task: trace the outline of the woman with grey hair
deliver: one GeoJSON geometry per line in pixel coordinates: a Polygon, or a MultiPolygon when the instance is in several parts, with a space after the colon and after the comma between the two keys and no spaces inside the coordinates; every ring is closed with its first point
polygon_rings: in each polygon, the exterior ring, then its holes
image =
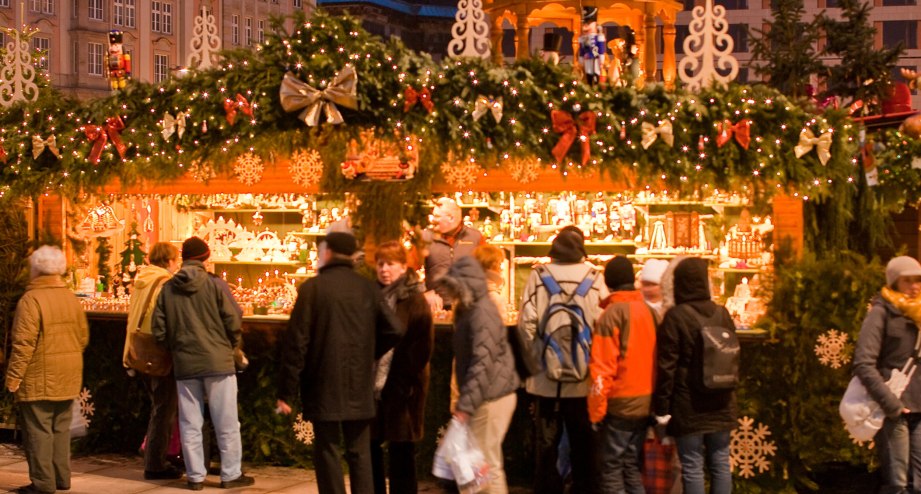
{"type": "Polygon", "coordinates": [[[23,442],[32,483],[16,491],[24,494],[50,493],[71,488],[70,453],[70,429],[73,401],[78,395],[82,386],[83,352],[89,338],[87,321],[81,305],[62,277],[66,270],[66,261],[63,253],[58,247],[42,246],[33,252],[29,259],[31,280],[17,306],[12,329],[12,350],[6,375],[6,388],[14,394],[19,407],[23,433],[23,442]]]}

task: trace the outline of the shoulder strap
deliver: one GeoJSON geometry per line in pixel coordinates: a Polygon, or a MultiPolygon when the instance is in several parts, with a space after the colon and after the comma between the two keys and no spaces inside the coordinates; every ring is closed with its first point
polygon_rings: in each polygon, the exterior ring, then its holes
{"type": "Polygon", "coordinates": [[[551,273],[544,265],[537,267],[538,273],[542,283],[551,295],[551,297],[562,292],[562,289],[551,273]]]}
{"type": "Polygon", "coordinates": [[[154,295],[159,287],[164,284],[168,277],[164,276],[155,281],[148,295],[142,308],[141,316],[138,321],[137,328],[135,328],[135,331],[140,331],[142,326],[143,322],[146,318],[150,304],[154,295]]]}
{"type": "Polygon", "coordinates": [[[597,274],[595,271],[595,269],[590,267],[584,279],[580,283],[573,294],[581,297],[585,297],[589,292],[593,286],[595,282],[597,274]]]}

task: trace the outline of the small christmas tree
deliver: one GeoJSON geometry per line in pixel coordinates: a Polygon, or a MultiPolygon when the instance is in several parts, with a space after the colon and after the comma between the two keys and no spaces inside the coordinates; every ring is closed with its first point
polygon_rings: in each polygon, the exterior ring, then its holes
{"type": "Polygon", "coordinates": [[[111,277],[111,269],[109,265],[109,261],[111,256],[111,248],[107,237],[97,237],[97,246],[95,250],[97,257],[97,273],[99,281],[103,284],[103,291],[108,291],[110,287],[111,277]]]}
{"type": "Polygon", "coordinates": [[[752,30],[758,35],[752,39],[754,57],[761,62],[754,68],[758,74],[768,76],[767,84],[794,98],[803,96],[812,75],[820,73],[824,67],[817,54],[817,43],[820,38],[819,18],[814,18],[810,23],[802,22],[805,12],[803,0],[775,0],[772,4],[772,20],[765,20],[769,27],[764,30],[752,30]]]}
{"type": "Polygon", "coordinates": [[[120,264],[121,268],[120,274],[124,280],[126,275],[133,281],[137,273],[138,267],[144,264],[146,253],[142,248],[143,243],[139,238],[139,234],[136,222],[132,222],[128,234],[128,238],[125,243],[126,248],[120,253],[121,257],[120,264]]]}

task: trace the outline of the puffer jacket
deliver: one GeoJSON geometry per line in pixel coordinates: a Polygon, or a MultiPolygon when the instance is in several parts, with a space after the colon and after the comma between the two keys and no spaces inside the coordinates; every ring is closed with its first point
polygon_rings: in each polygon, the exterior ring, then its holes
{"type": "MultiPolygon", "coordinates": [[[[523,292],[518,322],[518,330],[522,340],[528,344],[537,362],[542,362],[543,345],[541,337],[538,333],[539,324],[550,303],[550,294],[541,281],[539,270],[533,269],[523,292]]],[[[591,289],[581,303],[587,321],[593,326],[602,311],[599,304],[609,294],[603,278],[592,264],[587,262],[573,263],[562,263],[552,262],[544,266],[558,283],[565,294],[571,294],[588,275],[595,276],[595,281],[591,289]]],[[[587,396],[591,387],[589,376],[580,383],[559,383],[548,378],[544,371],[526,379],[525,388],[529,394],[554,398],[558,396],[562,398],[581,398],[587,396]]]]}
{"type": "Polygon", "coordinates": [[[234,373],[233,349],[237,346],[242,336],[242,321],[235,304],[212,280],[201,261],[184,261],[181,269],[162,288],[155,307],[151,330],[155,339],[169,348],[173,358],[173,371],[177,380],[201,377],[229,375],[234,373]]]}
{"type": "Polygon", "coordinates": [[[472,415],[483,404],[503,397],[515,392],[520,383],[506,329],[493,302],[488,293],[485,275],[479,263],[470,255],[457,260],[441,280],[439,285],[457,296],[457,306],[455,310],[455,332],[453,336],[453,345],[456,362],[456,374],[460,391],[455,409],[472,415]]]}
{"type": "Polygon", "coordinates": [[[853,372],[864,385],[872,398],[879,403],[888,417],[897,418],[905,407],[914,413],[921,412],[921,372],[915,371],[900,399],[885,384],[894,369],[901,369],[915,353],[914,346],[917,339],[919,330],[915,323],[890,303],[880,296],[874,298],[871,308],[864,320],[855,349],[853,372]]]}
{"type": "Polygon", "coordinates": [[[158,296],[164,283],[172,277],[172,273],[161,267],[153,265],[148,265],[141,269],[134,280],[134,291],[132,292],[128,312],[128,318],[125,343],[123,351],[123,366],[128,368],[127,357],[133,333],[139,330],[144,333],[151,334],[151,323],[158,296]],[[150,303],[144,307],[144,302],[149,299],[150,303]],[[140,318],[146,313],[145,319],[140,318]],[[151,297],[151,290],[155,291],[151,297]]]}
{"type": "Polygon", "coordinates": [[[17,401],[25,402],[38,401],[67,401],[77,397],[82,386],[83,352],[89,340],[88,324],[83,310],[75,295],[67,287],[60,275],[43,275],[32,280],[17,305],[12,331],[12,350],[6,375],[6,388],[19,388],[15,395],[17,401]]]}
{"type": "Polygon", "coordinates": [[[664,278],[670,279],[670,284],[663,283],[664,289],[672,291],[666,296],[676,304],[668,309],[657,332],[657,363],[656,388],[653,397],[653,412],[659,416],[671,415],[667,430],[670,435],[677,436],[698,433],[709,433],[734,429],[737,416],[735,390],[711,391],[702,390],[699,384],[702,365],[702,351],[701,325],[694,313],[709,318],[720,312],[722,327],[735,331],[735,325],[727,310],[711,300],[707,261],[699,258],[678,258],[670,266],[664,278]]]}

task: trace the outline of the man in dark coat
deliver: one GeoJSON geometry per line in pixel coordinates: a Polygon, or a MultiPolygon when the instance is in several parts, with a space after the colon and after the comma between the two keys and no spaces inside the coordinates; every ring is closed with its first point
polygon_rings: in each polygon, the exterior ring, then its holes
{"type": "Polygon", "coordinates": [[[657,378],[653,401],[654,412],[659,425],[666,425],[669,435],[675,436],[682,467],[682,481],[685,492],[704,492],[705,464],[710,474],[711,494],[725,494],[731,491],[732,481],[729,462],[730,431],[736,426],[736,402],[734,389],[708,390],[703,387],[703,357],[702,322],[734,332],[736,328],[727,310],[711,300],[707,260],[699,258],[679,258],[672,261],[663,278],[666,312],[657,332],[657,378]]]}
{"type": "Polygon", "coordinates": [[[344,434],[351,489],[353,493],[373,493],[370,448],[370,424],[375,415],[373,386],[374,382],[374,361],[396,345],[405,329],[383,302],[380,290],[369,280],[354,272],[351,256],[357,251],[357,242],[350,233],[332,232],[325,237],[321,268],[318,276],[305,282],[300,286],[287,331],[282,342],[282,366],[279,390],[278,411],[287,414],[291,412],[289,402],[297,395],[299,386],[304,419],[313,422],[315,435],[314,458],[320,494],[345,494],[339,449],[340,436],[344,434]]]}

